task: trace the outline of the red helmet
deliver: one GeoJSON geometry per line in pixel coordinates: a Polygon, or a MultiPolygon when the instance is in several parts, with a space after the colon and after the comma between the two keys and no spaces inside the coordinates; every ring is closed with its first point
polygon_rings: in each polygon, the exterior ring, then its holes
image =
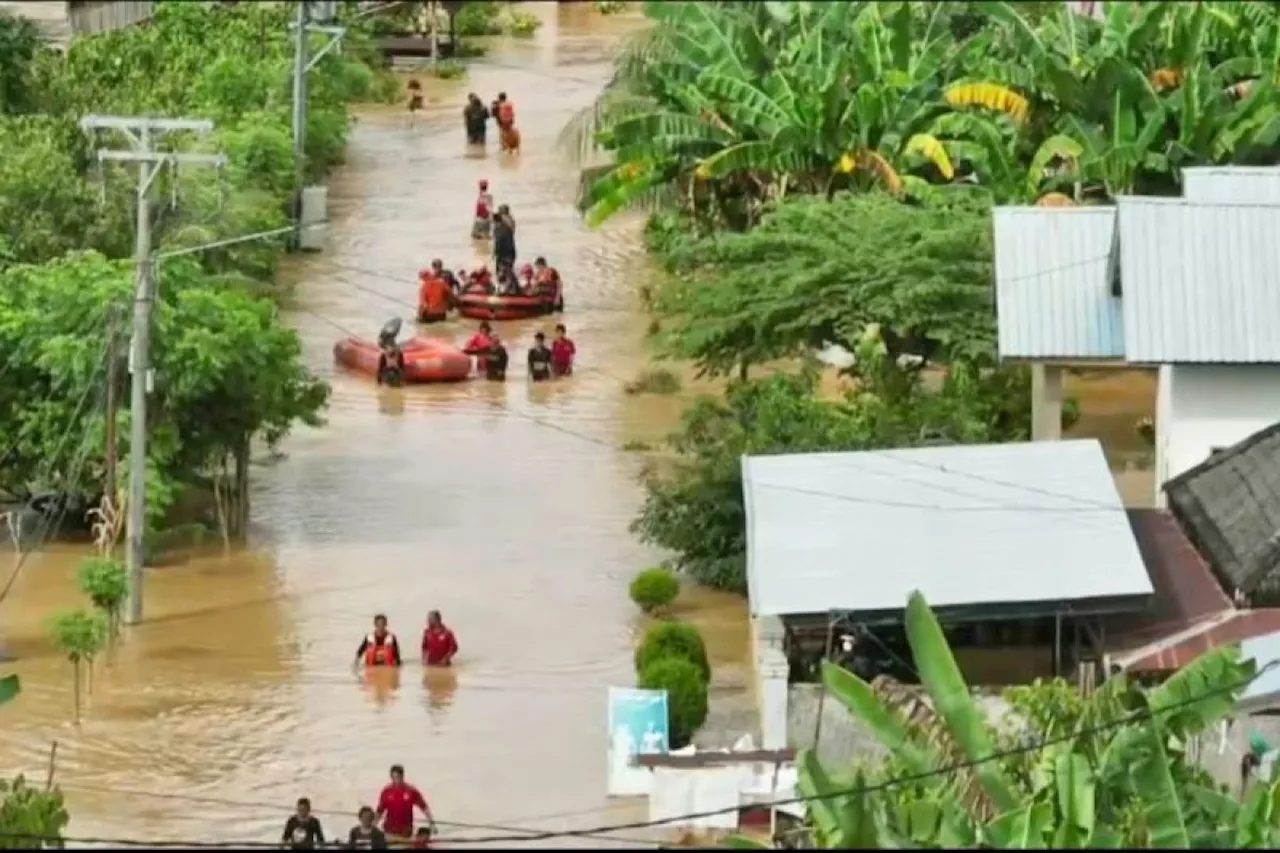
{"type": "Polygon", "coordinates": [[[479,182],[479,189],[483,190],[487,189],[489,185],[488,179],[481,179],[479,182]]]}

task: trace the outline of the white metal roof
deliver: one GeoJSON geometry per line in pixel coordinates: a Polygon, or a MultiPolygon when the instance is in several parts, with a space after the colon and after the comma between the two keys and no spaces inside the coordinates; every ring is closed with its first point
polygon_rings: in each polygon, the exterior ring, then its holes
{"type": "Polygon", "coordinates": [[[1118,199],[1118,216],[1126,359],[1136,363],[1280,363],[1280,336],[1275,332],[1280,314],[1280,206],[1251,204],[1200,204],[1181,199],[1126,197],[1118,199]]]}
{"type": "Polygon", "coordinates": [[[1236,205],[1241,203],[1280,204],[1280,167],[1272,166],[1244,167],[1235,166],[1231,167],[1193,167],[1182,170],[1183,198],[1198,204],[1217,203],[1236,205]]]}
{"type": "Polygon", "coordinates": [[[751,612],[756,615],[793,615],[845,611],[890,611],[903,608],[911,591],[919,589],[933,606],[1046,602],[1150,595],[1153,590],[1099,443],[1089,440],[744,457],[742,462],[747,520],[748,582],[751,612]]]}
{"type": "Polygon", "coordinates": [[[1238,709],[1244,712],[1253,712],[1265,710],[1273,710],[1280,705],[1280,634],[1273,633],[1243,640],[1241,644],[1242,659],[1254,659],[1257,672],[1261,673],[1242,693],[1237,704],[1238,709]]]}
{"type": "Polygon", "coordinates": [[[1124,356],[1124,337],[1121,301],[1111,292],[1110,261],[1116,214],[1114,207],[1042,208],[1033,207],[999,207],[993,213],[999,355],[1007,359],[1116,359],[1124,356]]]}

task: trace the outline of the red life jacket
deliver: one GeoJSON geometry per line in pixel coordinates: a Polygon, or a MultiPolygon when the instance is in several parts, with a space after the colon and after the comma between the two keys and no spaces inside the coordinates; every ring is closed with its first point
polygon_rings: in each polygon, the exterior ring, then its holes
{"type": "Polygon", "coordinates": [[[364,662],[367,667],[393,665],[394,661],[391,652],[392,644],[396,642],[394,634],[389,632],[384,638],[382,643],[378,644],[374,635],[370,634],[367,638],[367,647],[365,651],[364,662]]]}
{"type": "Polygon", "coordinates": [[[487,220],[490,216],[489,203],[489,194],[486,192],[481,192],[477,200],[475,208],[475,217],[487,220]]]}

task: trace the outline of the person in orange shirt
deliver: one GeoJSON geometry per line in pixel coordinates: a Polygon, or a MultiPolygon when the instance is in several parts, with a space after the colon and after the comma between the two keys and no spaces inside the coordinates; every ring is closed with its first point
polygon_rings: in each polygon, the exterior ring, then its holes
{"type": "Polygon", "coordinates": [[[421,271],[418,307],[418,321],[424,323],[429,323],[445,321],[452,301],[452,289],[443,274],[444,270],[442,261],[437,259],[432,261],[431,269],[421,271]]]}

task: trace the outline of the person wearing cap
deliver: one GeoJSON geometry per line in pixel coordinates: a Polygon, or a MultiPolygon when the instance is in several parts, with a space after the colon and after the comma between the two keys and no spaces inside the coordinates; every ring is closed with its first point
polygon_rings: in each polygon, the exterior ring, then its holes
{"type": "Polygon", "coordinates": [[[485,179],[481,179],[478,184],[478,194],[475,205],[472,233],[472,239],[479,240],[486,240],[492,238],[494,202],[493,197],[489,191],[489,182],[485,179]]]}

